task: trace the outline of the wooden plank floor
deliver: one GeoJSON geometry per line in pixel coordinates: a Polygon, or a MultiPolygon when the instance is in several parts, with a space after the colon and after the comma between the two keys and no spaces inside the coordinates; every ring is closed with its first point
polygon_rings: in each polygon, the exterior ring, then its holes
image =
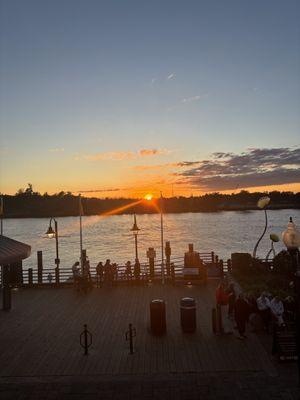
{"type": "Polygon", "coordinates": [[[134,374],[149,374],[234,371],[263,371],[270,375],[276,374],[268,356],[255,335],[250,333],[246,341],[239,341],[233,336],[219,337],[212,335],[211,324],[211,309],[213,304],[216,282],[210,280],[208,285],[189,287],[177,287],[156,285],[149,287],[127,287],[94,289],[86,295],[80,294],[70,288],[48,289],[23,289],[13,293],[13,309],[9,312],[0,311],[0,376],[35,376],[58,375],[66,376],[107,374],[111,375],[134,374]],[[163,337],[153,337],[149,331],[149,302],[155,298],[162,298],[166,301],[167,317],[167,334],[163,337]],[[197,332],[193,334],[182,334],[179,321],[179,300],[185,296],[193,296],[197,301],[197,332]],[[79,345],[79,334],[82,330],[84,322],[88,324],[88,328],[93,334],[93,342],[89,356],[85,357],[79,345]],[[135,354],[129,355],[128,344],[125,340],[125,335],[129,323],[133,324],[137,332],[135,343],[135,354]]]}

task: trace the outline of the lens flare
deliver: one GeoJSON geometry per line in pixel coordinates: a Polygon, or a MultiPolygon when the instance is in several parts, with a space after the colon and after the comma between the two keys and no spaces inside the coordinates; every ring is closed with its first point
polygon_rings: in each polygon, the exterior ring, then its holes
{"type": "Polygon", "coordinates": [[[145,200],[150,201],[152,200],[153,196],[153,195],[149,193],[145,195],[144,198],[145,200]]]}

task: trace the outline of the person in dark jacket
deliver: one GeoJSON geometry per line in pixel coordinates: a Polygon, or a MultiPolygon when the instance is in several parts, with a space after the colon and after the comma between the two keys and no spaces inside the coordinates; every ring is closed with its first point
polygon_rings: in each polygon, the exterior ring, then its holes
{"type": "Polygon", "coordinates": [[[234,313],[235,319],[237,326],[239,334],[239,339],[245,339],[246,337],[245,333],[246,327],[246,323],[248,319],[249,315],[249,305],[245,299],[243,293],[240,293],[236,301],[235,300],[234,313]]]}

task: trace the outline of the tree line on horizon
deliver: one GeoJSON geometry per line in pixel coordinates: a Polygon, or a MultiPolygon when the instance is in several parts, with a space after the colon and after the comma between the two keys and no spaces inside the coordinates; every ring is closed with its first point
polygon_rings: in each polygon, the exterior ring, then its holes
{"type": "MultiPolygon", "coordinates": [[[[242,189],[239,193],[223,194],[218,192],[206,194],[199,196],[192,196],[188,197],[180,196],[162,199],[162,205],[164,213],[207,212],[212,212],[230,210],[250,210],[257,209],[257,202],[260,197],[267,195],[271,198],[271,204],[267,207],[271,209],[290,208],[300,208],[300,193],[295,193],[286,191],[258,192],[251,193],[242,189]]],[[[27,188],[18,190],[15,195],[3,195],[4,211],[4,217],[28,217],[75,216],[79,215],[79,200],[78,196],[71,193],[62,191],[58,193],[51,195],[47,193],[42,194],[34,191],[32,185],[29,183],[27,188]]],[[[158,213],[161,205],[160,199],[153,199],[151,202],[143,201],[130,207],[130,203],[136,203],[137,199],[133,198],[107,198],[83,197],[81,201],[84,215],[97,215],[106,213],[116,209],[121,209],[117,214],[148,213],[158,213]]]]}

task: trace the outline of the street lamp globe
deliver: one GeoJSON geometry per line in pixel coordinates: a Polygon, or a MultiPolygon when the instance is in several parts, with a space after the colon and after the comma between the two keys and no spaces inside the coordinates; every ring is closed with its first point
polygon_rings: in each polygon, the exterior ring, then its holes
{"type": "Polygon", "coordinates": [[[282,234],[282,239],[287,249],[292,250],[296,250],[300,245],[300,233],[297,229],[291,217],[290,216],[290,220],[287,226],[287,228],[282,234]]]}
{"type": "Polygon", "coordinates": [[[55,236],[55,232],[52,227],[51,225],[50,225],[46,233],[46,234],[48,237],[49,238],[54,238],[55,236]]]}
{"type": "Polygon", "coordinates": [[[136,220],[136,214],[134,214],[134,223],[132,229],[131,227],[131,231],[132,231],[134,235],[137,235],[140,230],[140,228],[138,228],[136,220]]]}

